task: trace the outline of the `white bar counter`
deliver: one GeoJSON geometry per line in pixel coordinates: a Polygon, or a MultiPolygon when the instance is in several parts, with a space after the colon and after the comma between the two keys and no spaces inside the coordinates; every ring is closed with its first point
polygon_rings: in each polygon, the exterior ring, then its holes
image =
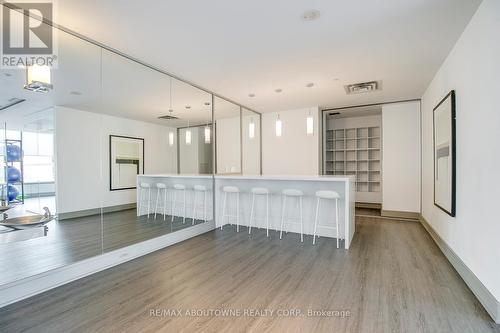
{"type": "MultiPolygon", "coordinates": [[[[354,176],[281,176],[269,175],[265,176],[255,175],[203,175],[153,174],[149,175],[138,175],[137,180],[138,185],[142,182],[152,183],[152,202],[156,195],[154,184],[161,181],[166,184],[170,191],[173,185],[177,183],[187,185],[187,195],[188,207],[192,207],[192,187],[196,184],[201,184],[215,190],[215,226],[220,227],[222,223],[221,219],[222,201],[222,187],[228,185],[237,186],[240,190],[240,225],[247,226],[250,218],[251,198],[250,190],[254,187],[267,187],[270,191],[270,202],[269,223],[270,229],[279,231],[281,222],[281,190],[286,189],[299,189],[304,192],[303,207],[304,235],[313,235],[313,230],[316,205],[315,192],[321,190],[332,190],[338,192],[340,196],[339,203],[339,234],[344,243],[345,250],[349,248],[355,231],[355,201],[354,176]]],[[[317,235],[324,237],[335,237],[335,230],[321,228],[322,225],[335,226],[334,202],[322,201],[317,235]]],[[[259,197],[256,201],[254,215],[256,219],[252,222],[252,227],[265,227],[265,200],[259,197]]],[[[299,217],[298,205],[291,202],[287,207],[287,217],[299,217]]],[[[229,214],[234,215],[236,208],[233,197],[228,199],[227,208],[229,214]]],[[[300,233],[300,224],[287,224],[287,231],[300,233]]],[[[304,242],[312,242],[312,236],[304,237],[304,242]]],[[[191,218],[191,209],[187,209],[187,218],[191,218]]],[[[211,204],[209,213],[211,219],[213,211],[211,204]]],[[[239,232],[249,232],[245,227],[239,232]]],[[[229,223],[227,217],[223,224],[229,223]]],[[[236,220],[232,219],[230,223],[234,224],[236,220]]],[[[211,194],[209,202],[212,203],[211,194]]],[[[296,240],[300,242],[299,235],[296,240]]],[[[290,222],[298,222],[297,219],[290,222]]]]}
{"type": "MultiPolygon", "coordinates": [[[[287,176],[268,175],[264,176],[256,175],[215,175],[216,201],[216,225],[220,227],[221,223],[221,188],[227,185],[238,186],[241,192],[240,197],[240,224],[247,225],[250,217],[251,197],[250,190],[254,187],[266,187],[271,191],[270,202],[269,222],[270,228],[279,231],[281,222],[281,190],[286,189],[298,189],[304,191],[303,204],[303,219],[304,225],[303,229],[304,235],[312,235],[313,233],[316,204],[315,192],[321,190],[331,190],[340,194],[339,205],[339,234],[341,239],[345,240],[344,245],[345,249],[349,249],[355,230],[355,201],[354,176],[299,176],[295,175],[287,176]]],[[[322,228],[320,225],[335,226],[334,203],[323,199],[321,206],[317,235],[324,237],[335,237],[334,230],[322,228]]],[[[256,225],[261,228],[265,227],[265,199],[256,199],[254,216],[260,219],[253,220],[252,227],[256,225]]],[[[287,217],[299,217],[298,203],[287,204],[287,217]]],[[[288,224],[286,229],[290,232],[300,233],[300,224],[288,224]]],[[[236,211],[233,203],[228,199],[232,215],[236,211]]],[[[304,242],[312,242],[312,237],[304,237],[304,242]]],[[[295,219],[290,222],[299,222],[295,219]]],[[[230,223],[235,223],[233,218],[230,223]]],[[[223,224],[227,224],[227,219],[223,224]]],[[[300,242],[299,235],[297,241],[300,242]]]]}

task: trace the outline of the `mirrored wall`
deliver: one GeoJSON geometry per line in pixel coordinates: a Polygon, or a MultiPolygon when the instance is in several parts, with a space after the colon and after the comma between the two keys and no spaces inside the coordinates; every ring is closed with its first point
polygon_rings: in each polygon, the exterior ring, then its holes
{"type": "Polygon", "coordinates": [[[0,244],[0,286],[4,285],[127,246],[213,221],[213,174],[261,174],[261,157],[260,114],[138,62],[107,48],[85,40],[65,31],[53,29],[57,42],[57,67],[40,69],[46,73],[39,83],[48,88],[45,92],[29,90],[27,75],[35,66],[0,68],[0,186],[1,191],[0,244]]]}

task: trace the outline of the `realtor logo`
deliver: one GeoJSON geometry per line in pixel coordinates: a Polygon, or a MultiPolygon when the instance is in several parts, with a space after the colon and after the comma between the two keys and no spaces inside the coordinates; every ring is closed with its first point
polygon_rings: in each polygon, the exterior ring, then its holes
{"type": "Polygon", "coordinates": [[[45,20],[52,23],[54,18],[53,5],[52,1],[36,2],[24,2],[17,0],[20,2],[5,2],[2,7],[2,67],[29,66],[33,65],[48,66],[52,66],[56,57],[54,54],[54,30],[52,26],[42,22],[45,20]]]}

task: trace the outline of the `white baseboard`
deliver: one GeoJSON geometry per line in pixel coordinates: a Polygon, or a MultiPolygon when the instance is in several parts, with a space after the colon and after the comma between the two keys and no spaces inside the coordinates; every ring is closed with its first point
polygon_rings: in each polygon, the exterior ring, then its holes
{"type": "Polygon", "coordinates": [[[448,245],[436,232],[423,216],[420,216],[420,221],[423,226],[431,236],[442,252],[464,281],[495,322],[495,323],[500,324],[500,303],[483,284],[461,259],[448,245]]]}
{"type": "Polygon", "coordinates": [[[0,286],[0,308],[33,296],[92,274],[96,273],[136,258],[161,249],[182,241],[210,231],[216,227],[213,221],[212,221],[197,225],[152,239],[93,257],[56,269],[0,286]]]}

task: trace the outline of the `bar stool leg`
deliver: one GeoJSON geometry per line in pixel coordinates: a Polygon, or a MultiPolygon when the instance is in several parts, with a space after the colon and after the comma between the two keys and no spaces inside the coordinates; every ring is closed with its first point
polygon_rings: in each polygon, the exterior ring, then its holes
{"type": "Polygon", "coordinates": [[[160,188],[157,189],[157,193],[155,207],[154,219],[156,219],[158,206],[160,194],[160,188]]]}
{"type": "Polygon", "coordinates": [[[255,195],[256,194],[252,193],[252,198],[251,211],[249,223],[249,233],[248,231],[249,235],[251,233],[252,221],[253,216],[254,212],[255,195]]]}
{"type": "Polygon", "coordinates": [[[302,196],[300,196],[299,199],[300,216],[300,220],[301,236],[301,242],[303,242],[303,218],[302,201],[302,196]]]}
{"type": "Polygon", "coordinates": [[[186,215],[186,191],[184,188],[183,193],[183,224],[185,223],[186,215]]]}
{"type": "Polygon", "coordinates": [[[236,196],[237,202],[236,204],[237,208],[237,214],[236,218],[237,228],[237,232],[239,232],[239,191],[236,196]]]}
{"type": "Polygon", "coordinates": [[[193,191],[193,210],[192,225],[194,225],[195,221],[196,213],[197,199],[196,201],[197,197],[197,191],[193,191]]]}
{"type": "Polygon", "coordinates": [[[174,189],[173,196],[173,201],[171,209],[172,216],[171,217],[171,222],[175,221],[174,220],[175,209],[176,203],[177,194],[177,190],[174,189]]]}
{"type": "Polygon", "coordinates": [[[315,217],[314,227],[313,234],[313,245],[315,244],[316,234],[318,219],[320,204],[320,199],[318,196],[317,201],[315,217]]]}
{"type": "Polygon", "coordinates": [[[335,199],[335,203],[336,217],[336,234],[337,246],[337,250],[339,247],[339,214],[338,203],[338,199],[335,199]]]}
{"type": "Polygon", "coordinates": [[[270,195],[266,194],[266,237],[269,237],[269,196],[270,195]]]}
{"type": "Polygon", "coordinates": [[[167,190],[165,187],[164,192],[164,201],[163,212],[163,216],[164,222],[166,218],[167,206],[167,190]]]}
{"type": "Polygon", "coordinates": [[[148,191],[148,209],[147,218],[149,218],[150,212],[151,195],[151,189],[149,186],[148,191]]]}
{"type": "Polygon", "coordinates": [[[204,195],[203,210],[204,221],[206,224],[207,220],[206,206],[207,198],[207,191],[204,191],[204,195]]]}
{"type": "Polygon", "coordinates": [[[144,192],[142,188],[139,188],[139,192],[138,209],[138,215],[140,216],[142,212],[142,206],[141,202],[143,201],[143,192],[144,192]]]}
{"type": "Polygon", "coordinates": [[[221,224],[221,230],[223,230],[224,219],[225,215],[226,203],[227,198],[227,194],[228,193],[224,192],[223,205],[222,211],[221,224]]]}
{"type": "Polygon", "coordinates": [[[282,208],[281,225],[280,232],[280,239],[282,239],[282,236],[284,224],[284,218],[286,203],[286,196],[283,196],[282,205],[283,205],[282,208]]]}

